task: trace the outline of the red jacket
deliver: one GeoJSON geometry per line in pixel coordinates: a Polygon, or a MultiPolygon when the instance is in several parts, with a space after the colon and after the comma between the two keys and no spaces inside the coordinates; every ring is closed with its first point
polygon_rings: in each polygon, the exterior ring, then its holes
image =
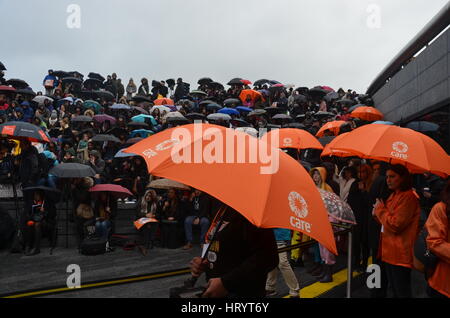
{"type": "Polygon", "coordinates": [[[383,262],[394,265],[406,267],[413,269],[414,244],[418,236],[419,230],[420,207],[419,202],[413,191],[409,190],[404,192],[397,191],[390,196],[386,202],[375,210],[376,215],[383,227],[381,237],[381,257],[383,262]]]}
{"type": "Polygon", "coordinates": [[[429,278],[428,282],[431,287],[440,293],[450,298],[450,225],[446,210],[446,205],[441,202],[435,205],[431,211],[425,226],[428,232],[427,244],[432,253],[437,256],[439,260],[433,275],[429,278]]]}

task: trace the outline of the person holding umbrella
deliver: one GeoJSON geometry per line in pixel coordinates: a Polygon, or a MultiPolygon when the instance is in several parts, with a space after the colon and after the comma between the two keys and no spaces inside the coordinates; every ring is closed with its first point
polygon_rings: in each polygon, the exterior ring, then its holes
{"type": "Polygon", "coordinates": [[[45,192],[41,190],[35,190],[33,196],[33,203],[30,215],[28,217],[26,231],[24,232],[25,244],[25,256],[32,256],[40,253],[40,245],[42,234],[48,231],[56,225],[56,208],[54,203],[46,197],[45,192]]]}
{"type": "Polygon", "coordinates": [[[89,160],[88,165],[94,170],[96,174],[95,177],[95,183],[97,184],[102,183],[103,174],[105,169],[105,164],[106,166],[104,159],[103,161],[100,154],[97,150],[93,150],[89,152],[89,160]]]}
{"type": "Polygon", "coordinates": [[[211,245],[205,260],[200,257],[195,257],[190,263],[191,272],[193,277],[199,277],[202,273],[206,273],[207,283],[206,290],[201,297],[206,298],[245,297],[265,297],[266,292],[265,288],[268,273],[277,267],[279,261],[276,242],[272,229],[259,228],[252,224],[239,213],[227,206],[219,211],[207,234],[208,241],[211,245]],[[214,231],[217,233],[213,242],[212,240],[214,231]]]}
{"type": "Polygon", "coordinates": [[[53,95],[53,91],[58,85],[58,81],[56,77],[56,76],[53,75],[53,70],[49,70],[43,81],[43,86],[45,87],[46,95],[51,96],[53,95]]]}
{"type": "Polygon", "coordinates": [[[127,96],[126,96],[128,101],[130,101],[132,98],[134,93],[136,93],[137,89],[137,88],[132,78],[131,77],[127,86],[126,89],[127,96]]]}
{"type": "Polygon", "coordinates": [[[374,216],[382,226],[381,233],[381,259],[386,270],[388,280],[389,284],[393,290],[395,298],[412,298],[411,281],[411,269],[413,269],[413,256],[414,244],[419,233],[420,206],[417,198],[412,189],[412,181],[410,173],[403,165],[398,164],[389,167],[386,174],[388,187],[393,192],[386,201],[376,200],[373,213],[374,216]]]}

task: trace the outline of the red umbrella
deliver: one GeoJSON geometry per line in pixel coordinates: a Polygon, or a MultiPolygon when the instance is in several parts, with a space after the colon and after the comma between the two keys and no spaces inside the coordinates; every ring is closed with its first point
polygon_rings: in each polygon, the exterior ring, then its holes
{"type": "Polygon", "coordinates": [[[119,185],[111,184],[98,184],[90,189],[89,192],[108,192],[113,196],[117,198],[126,198],[134,195],[129,191],[129,190],[119,185]]]}
{"type": "Polygon", "coordinates": [[[332,88],[328,86],[322,86],[322,89],[328,91],[333,92],[336,91],[332,88]]]}
{"type": "Polygon", "coordinates": [[[10,86],[0,85],[0,93],[11,92],[15,92],[16,90],[16,89],[10,86]]]}
{"type": "Polygon", "coordinates": [[[245,79],[241,80],[242,83],[246,85],[250,85],[253,83],[251,81],[247,80],[243,80],[245,79]]]}

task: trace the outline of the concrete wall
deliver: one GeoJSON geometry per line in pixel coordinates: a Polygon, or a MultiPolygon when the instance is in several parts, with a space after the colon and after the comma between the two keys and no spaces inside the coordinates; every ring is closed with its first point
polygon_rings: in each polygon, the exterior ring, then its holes
{"type": "Polygon", "coordinates": [[[449,29],[412,61],[408,64],[378,91],[373,96],[375,105],[379,110],[385,114],[386,120],[394,122],[400,122],[409,119],[416,114],[437,105],[443,106],[450,100],[450,29],[449,29]]]}

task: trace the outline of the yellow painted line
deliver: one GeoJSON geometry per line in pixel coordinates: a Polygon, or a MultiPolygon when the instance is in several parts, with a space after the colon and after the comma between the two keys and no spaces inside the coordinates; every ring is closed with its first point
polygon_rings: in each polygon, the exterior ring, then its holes
{"type": "Polygon", "coordinates": [[[190,273],[190,269],[184,270],[166,273],[157,274],[153,275],[143,276],[132,278],[116,280],[108,281],[104,282],[81,285],[80,288],[61,288],[45,290],[21,294],[13,295],[4,298],[16,298],[36,296],[61,292],[68,291],[76,291],[88,288],[98,287],[102,287],[110,285],[114,285],[124,283],[136,282],[144,280],[159,278],[169,276],[181,274],[190,273]]]}
{"type": "MultiPolygon", "coordinates": [[[[325,283],[317,282],[305,287],[300,290],[300,298],[316,298],[325,293],[342,284],[347,282],[348,269],[347,268],[337,273],[333,274],[333,282],[325,283]]],[[[353,279],[363,274],[361,273],[353,272],[353,279]]],[[[368,263],[368,265],[372,264],[372,259],[370,256],[368,263]]],[[[290,298],[290,295],[282,297],[285,298],[290,298]]]]}

